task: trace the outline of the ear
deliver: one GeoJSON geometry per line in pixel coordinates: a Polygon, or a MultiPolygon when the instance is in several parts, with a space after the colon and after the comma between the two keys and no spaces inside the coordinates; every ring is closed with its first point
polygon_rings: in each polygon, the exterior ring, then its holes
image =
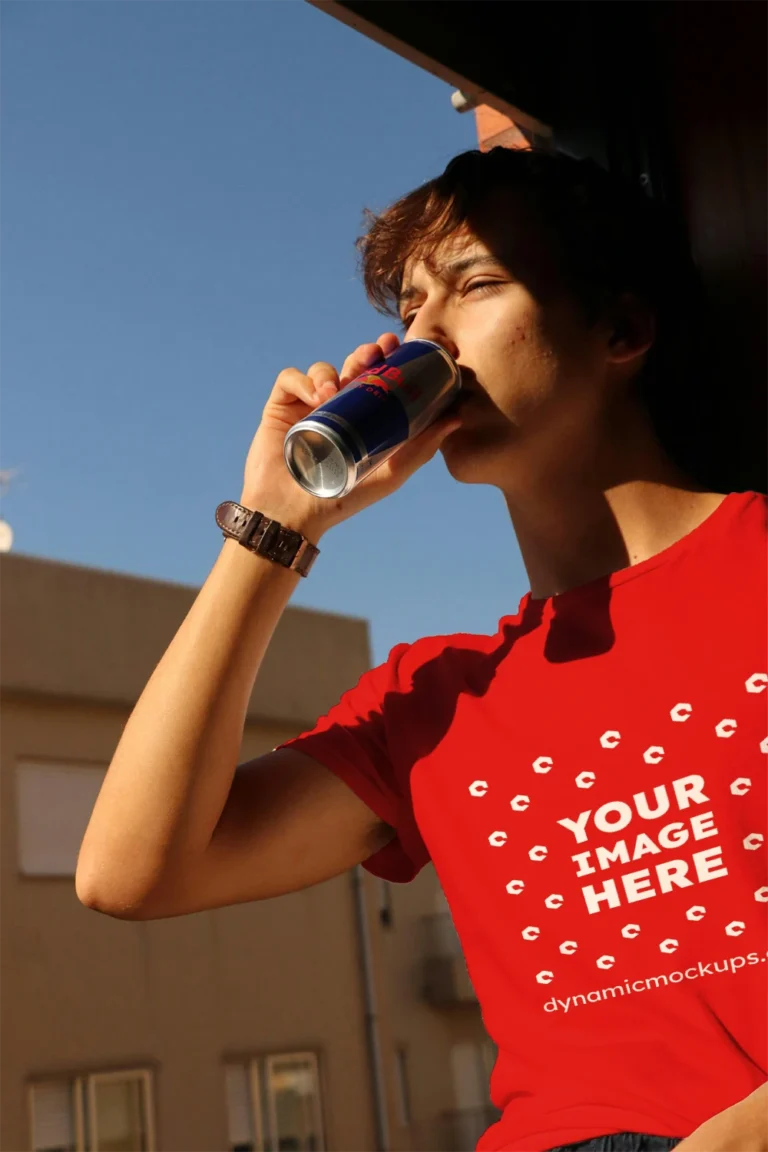
{"type": "Polygon", "coordinates": [[[609,361],[616,364],[627,363],[645,354],[654,342],[656,331],[655,317],[651,306],[642,298],[629,293],[625,293],[621,295],[605,321],[608,331],[607,351],[609,361]]]}

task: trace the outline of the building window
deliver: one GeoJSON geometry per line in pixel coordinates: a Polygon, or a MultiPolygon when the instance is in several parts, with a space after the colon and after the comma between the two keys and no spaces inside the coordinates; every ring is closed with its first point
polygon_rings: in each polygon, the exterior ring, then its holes
{"type": "Polygon", "coordinates": [[[154,1113],[151,1072],[145,1069],[129,1069],[117,1071],[89,1074],[36,1081],[27,1085],[31,1134],[30,1147],[34,1152],[155,1152],[154,1113]]]}
{"type": "Polygon", "coordinates": [[[239,1061],[228,1061],[225,1066],[225,1074],[230,1152],[323,1152],[325,1146],[317,1058],[313,1052],[303,1052],[267,1056],[239,1061]]]}
{"type": "Polygon", "coordinates": [[[391,927],[393,923],[392,890],[390,882],[382,878],[380,880],[379,914],[380,922],[383,926],[391,927]]]}
{"type": "Polygon", "coordinates": [[[470,1110],[482,1108],[490,1102],[490,1089],[489,1085],[491,1061],[491,1052],[486,1042],[461,1041],[453,1044],[450,1053],[453,1075],[455,1108],[462,1110],[470,1110]]]}
{"type": "Polygon", "coordinates": [[[19,761],[16,767],[18,868],[21,874],[28,876],[74,876],[80,847],[107,769],[103,766],[88,766],[25,759],[19,761]]]}
{"type": "Polygon", "coordinates": [[[411,1110],[407,1056],[407,1050],[403,1045],[395,1048],[395,1086],[398,1121],[401,1127],[409,1126],[411,1122],[411,1110]]]}
{"type": "Polygon", "coordinates": [[[249,1062],[233,1062],[225,1065],[225,1085],[228,1125],[228,1146],[231,1152],[253,1152],[264,1147],[261,1110],[261,1095],[258,1079],[256,1061],[249,1062]]]}

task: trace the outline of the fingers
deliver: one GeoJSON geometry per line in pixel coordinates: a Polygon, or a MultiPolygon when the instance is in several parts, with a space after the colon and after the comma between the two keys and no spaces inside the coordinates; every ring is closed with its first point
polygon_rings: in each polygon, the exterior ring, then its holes
{"type": "Polygon", "coordinates": [[[462,425],[462,421],[456,415],[442,417],[435,421],[416,437],[406,442],[390,460],[393,473],[404,471],[409,475],[424,463],[431,459],[448,436],[462,425]]]}
{"type": "Polygon", "coordinates": [[[345,361],[340,376],[332,364],[321,361],[313,363],[305,374],[294,368],[284,369],[277,378],[273,397],[282,403],[298,398],[312,408],[328,400],[342,387],[374,364],[381,361],[399,346],[399,339],[394,333],[384,333],[376,343],[361,344],[345,361]]]}
{"type": "Polygon", "coordinates": [[[340,375],[340,386],[344,386],[365,370],[392,353],[399,345],[399,338],[394,333],[384,333],[376,343],[368,343],[360,345],[344,362],[340,375]]]}
{"type": "Polygon", "coordinates": [[[302,373],[296,368],[290,367],[281,371],[277,377],[271,397],[269,402],[276,402],[280,404],[289,403],[295,399],[299,400],[310,406],[314,406],[316,402],[315,397],[315,388],[314,383],[310,377],[302,373]]]}
{"type": "Polygon", "coordinates": [[[388,356],[399,346],[400,342],[399,338],[393,333],[384,333],[379,339],[377,343],[382,350],[385,357],[388,356]]]}
{"type": "Polygon", "coordinates": [[[378,498],[396,490],[416,471],[433,458],[448,436],[461,426],[461,420],[454,416],[444,416],[426,428],[421,434],[405,443],[380,467],[361,481],[344,499],[353,509],[357,505],[364,506],[379,492],[378,498]]]}
{"type": "Polygon", "coordinates": [[[340,375],[340,384],[344,386],[367,369],[384,358],[384,354],[378,343],[367,343],[359,346],[344,362],[340,375]]]}
{"type": "Polygon", "coordinates": [[[327,400],[339,390],[339,377],[334,366],[326,362],[316,362],[308,369],[307,374],[314,388],[314,395],[318,404],[327,400]]]}
{"type": "Polygon", "coordinates": [[[279,403],[290,403],[296,398],[310,407],[314,407],[328,399],[338,391],[338,377],[333,366],[325,362],[317,362],[311,366],[305,375],[295,368],[286,368],[278,375],[271,399],[279,403]]]}

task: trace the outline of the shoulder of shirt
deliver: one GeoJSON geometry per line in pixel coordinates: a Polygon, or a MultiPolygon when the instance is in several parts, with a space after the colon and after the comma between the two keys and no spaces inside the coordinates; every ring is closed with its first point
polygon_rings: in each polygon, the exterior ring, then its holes
{"type": "MultiPolygon", "coordinates": [[[[502,616],[494,633],[476,633],[462,632],[428,635],[409,642],[400,642],[392,647],[386,660],[371,671],[385,672],[398,679],[409,680],[417,669],[430,665],[436,674],[462,652],[491,653],[507,640],[509,627],[516,628],[521,622],[522,602],[518,613],[502,616]]],[[[754,490],[739,493],[739,512],[755,519],[749,522],[759,525],[764,535],[768,528],[768,495],[754,490]]]]}
{"type": "Polygon", "coordinates": [[[473,633],[461,632],[425,636],[411,642],[401,642],[391,649],[386,661],[378,668],[396,679],[404,688],[418,670],[428,670],[437,677],[447,670],[463,652],[491,654],[505,640],[505,627],[517,622],[517,617],[505,616],[499,620],[497,630],[493,633],[473,633]]]}

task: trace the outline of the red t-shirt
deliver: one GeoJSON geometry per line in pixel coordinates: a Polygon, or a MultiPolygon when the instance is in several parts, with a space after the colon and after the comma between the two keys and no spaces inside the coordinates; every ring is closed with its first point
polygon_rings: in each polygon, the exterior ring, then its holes
{"type": "Polygon", "coordinates": [[[448,902],[488,1033],[499,1049],[490,1084],[491,1098],[504,1115],[482,1135],[477,1152],[536,1152],[610,1132],[635,1131],[682,1138],[706,1120],[749,1094],[768,1078],[767,1005],[768,903],[766,776],[768,769],[768,582],[765,496],[749,492],[730,494],[696,530],[648,560],[547,600],[524,596],[517,615],[502,617],[496,634],[429,637],[393,648],[386,663],[369,671],[311,731],[288,743],[335,771],[398,835],[363,865],[375,876],[407,883],[431,858],[448,902]]]}

